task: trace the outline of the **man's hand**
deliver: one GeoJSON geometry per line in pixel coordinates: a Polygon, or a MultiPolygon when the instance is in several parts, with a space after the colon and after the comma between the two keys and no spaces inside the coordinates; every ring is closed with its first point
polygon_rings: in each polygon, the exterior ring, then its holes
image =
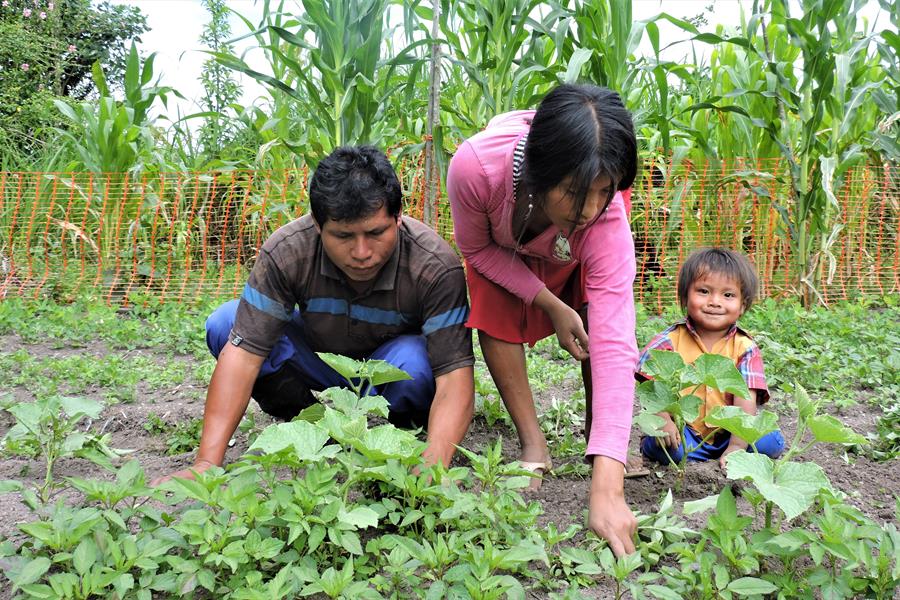
{"type": "Polygon", "coordinates": [[[597,535],[606,540],[617,558],[635,552],[634,538],[637,528],[637,520],[625,501],[623,484],[624,476],[624,465],[608,457],[598,455],[594,457],[592,481],[590,494],[588,523],[591,530],[597,535]]]}
{"type": "Polygon", "coordinates": [[[174,477],[194,479],[195,475],[192,471],[202,472],[214,465],[223,464],[228,442],[231,438],[246,410],[253,385],[265,358],[250,353],[228,343],[220,354],[207,391],[200,445],[194,467],[190,469],[184,469],[152,481],[151,485],[156,486],[174,477]]]}
{"type": "Polygon", "coordinates": [[[657,437],[657,444],[663,444],[663,443],[671,449],[677,449],[681,442],[681,432],[679,432],[674,422],[669,414],[665,412],[657,414],[665,419],[665,423],[662,428],[663,432],[665,432],[665,436],[657,437]]]}
{"type": "Polygon", "coordinates": [[[581,317],[578,312],[564,303],[545,287],[534,299],[534,304],[546,312],[553,324],[560,345],[578,361],[582,361],[588,359],[588,336],[581,317]]]}
{"type": "Polygon", "coordinates": [[[215,465],[209,461],[203,460],[197,460],[193,467],[177,471],[170,474],[153,479],[150,484],[151,487],[156,487],[174,478],[194,480],[196,476],[202,473],[215,465]]]}

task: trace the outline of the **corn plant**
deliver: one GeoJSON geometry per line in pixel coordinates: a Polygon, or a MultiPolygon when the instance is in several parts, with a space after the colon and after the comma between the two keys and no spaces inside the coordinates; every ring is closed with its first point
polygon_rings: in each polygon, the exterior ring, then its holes
{"type": "Polygon", "coordinates": [[[790,192],[787,202],[777,204],[785,229],[783,234],[791,249],[795,264],[796,288],[807,306],[819,298],[818,286],[834,272],[836,259],[831,250],[841,230],[836,218],[840,209],[836,196],[846,171],[866,158],[861,144],[875,124],[878,112],[874,104],[865,101],[880,84],[878,61],[868,51],[874,40],[871,34],[856,34],[856,15],[861,3],[854,0],[806,0],[801,4],[803,15],[793,18],[787,3],[781,0],[755,1],[752,15],[740,35],[725,39],[710,33],[701,40],[740,47],[750,68],[766,75],[755,80],[743,78],[729,84],[730,90],[718,89],[724,95],[715,95],[693,105],[689,110],[712,110],[746,117],[769,138],[761,141],[766,149],[774,143],[787,164],[790,192]]]}

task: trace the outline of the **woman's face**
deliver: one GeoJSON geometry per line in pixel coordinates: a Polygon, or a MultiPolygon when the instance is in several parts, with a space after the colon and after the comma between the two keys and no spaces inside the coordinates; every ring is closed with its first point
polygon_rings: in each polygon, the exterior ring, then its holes
{"type": "Polygon", "coordinates": [[[615,182],[608,176],[599,176],[590,186],[584,204],[579,215],[576,209],[576,190],[571,188],[573,178],[567,177],[547,193],[543,211],[555,227],[565,232],[583,227],[590,222],[607,207],[615,191],[615,182]]]}

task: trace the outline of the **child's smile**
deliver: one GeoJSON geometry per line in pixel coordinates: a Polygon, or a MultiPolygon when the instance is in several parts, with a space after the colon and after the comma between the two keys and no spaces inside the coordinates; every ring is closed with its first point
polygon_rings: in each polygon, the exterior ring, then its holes
{"type": "Polygon", "coordinates": [[[693,281],[688,291],[687,306],[687,312],[699,336],[706,342],[721,339],[744,312],[740,285],[738,281],[718,273],[707,272],[693,281]]]}

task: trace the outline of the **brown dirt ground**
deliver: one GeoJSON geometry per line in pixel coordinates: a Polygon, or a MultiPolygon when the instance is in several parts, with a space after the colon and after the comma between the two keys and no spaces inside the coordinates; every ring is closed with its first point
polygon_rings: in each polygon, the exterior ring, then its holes
{"type": "MultiPolygon", "coordinates": [[[[202,416],[205,383],[188,377],[184,383],[165,389],[153,389],[142,383],[137,386],[138,402],[109,406],[92,430],[112,433],[112,447],[130,449],[146,470],[148,479],[191,465],[194,453],[166,456],[163,437],[149,434],[144,428],[148,413],[153,412],[168,422],[183,421],[202,416]]],[[[895,521],[894,504],[900,493],[900,460],[878,463],[861,456],[846,456],[840,448],[819,445],[808,458],[821,465],[835,487],[848,493],[850,502],[878,523],[895,521]]],[[[575,476],[557,476],[550,474],[539,491],[530,496],[542,503],[544,511],[539,524],[554,522],[562,529],[569,523],[585,524],[589,481],[575,476]]],[[[654,513],[667,489],[676,489],[676,475],[671,469],[655,467],[649,476],[625,480],[626,498],[632,508],[645,513],[654,513]]],[[[675,497],[676,503],[702,498],[717,493],[727,481],[716,462],[689,465],[681,490],[675,497]]],[[[465,447],[478,451],[501,434],[504,445],[504,454],[512,461],[518,455],[514,431],[501,425],[490,427],[477,417],[465,440],[465,447]]],[[[25,348],[34,358],[57,357],[87,352],[101,360],[108,350],[101,345],[90,348],[54,348],[49,344],[26,344],[15,335],[0,336],[0,348],[10,352],[25,348]]],[[[31,513],[21,503],[17,494],[0,495],[0,539],[19,540],[17,525],[32,519],[31,513]]],[[[881,410],[861,393],[860,404],[834,415],[863,435],[873,431],[881,410]]],[[[18,479],[30,484],[41,477],[42,463],[38,461],[4,457],[0,463],[0,479],[18,479]]],[[[56,477],[73,476],[105,477],[103,471],[86,460],[64,460],[55,469],[56,477]]],[[[186,372],[192,373],[197,359],[189,356],[167,357],[147,349],[132,351],[132,355],[143,354],[160,361],[176,360],[184,363],[186,372]]],[[[537,402],[546,406],[552,397],[569,398],[572,382],[537,393],[537,402]]],[[[234,460],[248,447],[246,437],[238,432],[226,458],[227,462],[234,460]]],[[[782,432],[789,441],[795,430],[792,416],[782,404],[780,411],[782,432]]],[[[607,582],[601,581],[598,586],[583,593],[593,598],[610,598],[613,593],[607,582]]],[[[258,427],[264,427],[273,421],[251,402],[251,409],[258,427]]],[[[0,386],[0,392],[10,392],[21,401],[31,401],[31,395],[22,389],[0,386]]],[[[0,418],[0,437],[12,426],[11,418],[4,413],[0,418]]],[[[631,454],[636,456],[639,431],[633,431],[631,454]]],[[[689,525],[699,526],[705,517],[701,515],[687,518],[689,525]]],[[[100,399],[99,389],[82,394],[100,399]]],[[[0,600],[8,598],[9,591],[0,590],[0,600]]],[[[531,593],[528,597],[545,598],[544,593],[531,593]]],[[[777,395],[771,406],[779,409],[777,395]]]]}

